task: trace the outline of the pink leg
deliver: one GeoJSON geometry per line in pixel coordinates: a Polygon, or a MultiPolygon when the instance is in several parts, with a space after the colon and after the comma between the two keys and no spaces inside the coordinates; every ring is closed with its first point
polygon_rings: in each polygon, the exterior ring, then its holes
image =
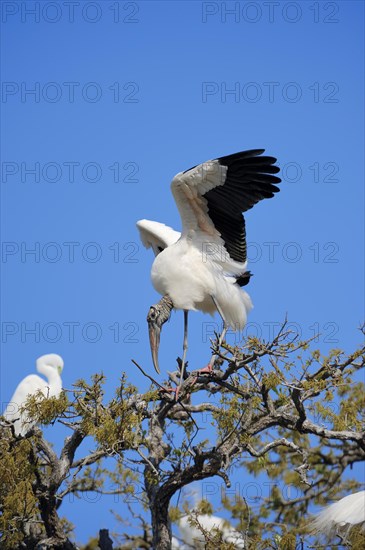
{"type": "Polygon", "coordinates": [[[175,395],[175,401],[178,401],[178,397],[180,390],[180,386],[178,386],[175,388],[167,387],[163,386],[159,389],[159,393],[174,393],[175,395]]]}
{"type": "MultiPolygon", "coordinates": [[[[217,354],[213,354],[211,358],[209,363],[203,368],[196,371],[197,375],[195,380],[194,380],[193,384],[195,384],[197,379],[200,374],[211,374],[213,371],[214,364],[217,357],[217,354]]],[[[227,326],[224,321],[224,323],[223,330],[218,340],[218,347],[219,349],[223,341],[227,331],[227,326]]]]}
{"type": "Polygon", "coordinates": [[[212,373],[213,369],[213,367],[211,363],[209,363],[203,368],[196,372],[200,373],[198,374],[208,373],[212,373]]]}

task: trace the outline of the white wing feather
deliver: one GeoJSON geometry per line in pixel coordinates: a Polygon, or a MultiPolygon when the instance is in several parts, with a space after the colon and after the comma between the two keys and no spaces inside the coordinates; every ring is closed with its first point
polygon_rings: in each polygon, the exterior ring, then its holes
{"type": "Polygon", "coordinates": [[[182,233],[186,235],[192,234],[195,246],[200,250],[204,261],[208,259],[220,265],[227,275],[238,275],[244,273],[248,262],[241,263],[233,260],[229,255],[220,234],[215,227],[209,215],[207,201],[202,195],[214,188],[224,184],[228,168],[222,165],[216,160],[211,160],[199,165],[188,171],[177,174],[173,179],[171,185],[171,190],[175,199],[181,218],[183,228],[182,233]]]}
{"type": "Polygon", "coordinates": [[[164,249],[173,244],[180,238],[181,234],[165,224],[158,222],[144,219],[137,222],[137,227],[139,231],[142,243],[147,249],[152,247],[152,248],[156,256],[161,250],[158,249],[164,249]]]}
{"type": "Polygon", "coordinates": [[[220,236],[210,218],[208,213],[207,202],[202,195],[216,187],[224,184],[228,168],[222,165],[216,160],[205,162],[186,172],[179,172],[173,179],[171,185],[171,190],[175,199],[181,218],[183,227],[183,233],[187,233],[190,230],[200,231],[212,236],[220,236]]]}

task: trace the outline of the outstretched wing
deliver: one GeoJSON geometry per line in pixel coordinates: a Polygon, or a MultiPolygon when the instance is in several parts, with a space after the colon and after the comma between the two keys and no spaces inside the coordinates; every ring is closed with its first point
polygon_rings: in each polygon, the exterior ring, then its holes
{"type": "Polygon", "coordinates": [[[147,249],[152,247],[156,257],[162,250],[163,250],[177,241],[180,237],[180,233],[162,223],[143,219],[137,222],[137,227],[140,233],[140,237],[143,244],[147,249]]]}
{"type": "Polygon", "coordinates": [[[279,167],[275,165],[276,158],[268,156],[261,156],[265,149],[258,149],[241,152],[206,162],[176,175],[172,181],[171,188],[180,213],[184,233],[194,230],[202,240],[225,248],[231,261],[245,264],[247,253],[245,223],[242,213],[250,209],[260,200],[273,197],[279,189],[275,184],[280,183],[281,179],[274,175],[279,172],[279,167]]]}

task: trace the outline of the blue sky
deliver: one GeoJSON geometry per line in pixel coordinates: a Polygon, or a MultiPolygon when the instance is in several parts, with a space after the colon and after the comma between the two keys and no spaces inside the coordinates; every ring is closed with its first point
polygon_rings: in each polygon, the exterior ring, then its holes
{"type": "MultiPolygon", "coordinates": [[[[334,346],[350,351],[360,342],[359,325],[363,318],[363,119],[363,2],[342,2],[79,2],[72,7],[64,2],[3,2],[2,7],[2,300],[1,402],[6,404],[19,380],[34,370],[37,356],[55,351],[65,357],[64,386],[70,389],[75,380],[103,370],[107,377],[107,395],[111,396],[123,370],[144,390],[147,386],[131,363],[132,357],[152,373],[145,319],[148,307],[159,298],[148,279],[153,256],[140,245],[135,223],[140,218],[156,219],[179,229],[181,223],[168,187],[177,172],[208,159],[250,148],[265,148],[283,168],[281,191],[273,200],[258,204],[246,217],[250,268],[254,275],[248,290],[254,303],[246,333],[256,333],[267,339],[286,315],[305,338],[321,331],[318,344],[325,351],[334,346]]],[[[90,515],[96,507],[84,502],[65,503],[63,512],[78,524],[77,537],[81,542],[112,521],[107,509],[113,505],[105,498],[90,526],[90,515]]],[[[206,363],[209,345],[206,339],[214,321],[198,313],[190,316],[190,364],[197,367],[206,363]]],[[[181,353],[182,313],[176,312],[162,334],[160,364],[164,369],[173,370],[176,356],[181,353]]],[[[49,438],[59,446],[62,437],[49,430],[49,438]]]]}

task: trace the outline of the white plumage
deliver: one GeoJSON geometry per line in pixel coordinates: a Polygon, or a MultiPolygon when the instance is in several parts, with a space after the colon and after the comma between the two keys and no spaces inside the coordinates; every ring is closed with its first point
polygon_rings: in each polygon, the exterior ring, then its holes
{"type": "Polygon", "coordinates": [[[40,390],[45,398],[53,397],[58,397],[62,390],[62,381],[60,375],[64,365],[63,359],[58,354],[47,354],[37,359],[36,364],[37,371],[46,377],[47,381],[39,376],[34,374],[26,376],[18,385],[4,413],[4,417],[9,421],[13,422],[15,434],[23,436],[34,426],[34,422],[29,420],[26,412],[21,412],[21,408],[25,405],[27,399],[30,395],[34,395],[40,390]]]}
{"type": "Polygon", "coordinates": [[[140,233],[141,241],[146,248],[152,248],[156,256],[165,248],[175,243],[180,238],[181,234],[180,232],[174,230],[165,224],[158,222],[146,220],[141,220],[136,223],[140,233]]]}
{"type": "Polygon", "coordinates": [[[171,550],[183,550],[183,547],[179,542],[176,537],[173,536],[171,540],[171,550]]]}
{"type": "Polygon", "coordinates": [[[196,520],[199,526],[195,526],[195,517],[193,521],[187,516],[182,517],[178,522],[181,538],[184,543],[183,549],[188,549],[203,550],[206,546],[206,540],[204,535],[204,531],[213,536],[219,531],[222,535],[223,542],[234,544],[234,549],[244,549],[245,547],[244,539],[240,533],[228,524],[228,522],[222,518],[211,515],[202,514],[197,516],[196,520]]]}
{"type": "MultiPolygon", "coordinates": [[[[209,245],[205,245],[201,235],[196,233],[180,238],[180,234],[171,229],[167,228],[178,236],[177,240],[159,253],[152,266],[151,275],[152,282],[157,292],[170,297],[176,309],[189,310],[198,310],[212,314],[217,310],[212,297],[213,296],[224,315],[224,319],[229,326],[236,330],[242,329],[246,325],[247,313],[251,310],[252,305],[249,295],[236,284],[236,280],[232,275],[232,271],[237,268],[237,274],[246,272],[247,262],[240,264],[238,268],[236,262],[232,262],[232,269],[229,264],[229,258],[226,259],[226,272],[221,263],[216,260],[217,254],[209,254],[209,250],[217,250],[213,246],[213,241],[209,245]]],[[[139,228],[148,224],[155,223],[143,220],[137,224],[139,228]]],[[[223,245],[219,244],[220,252],[223,245]]]]}
{"type": "Polygon", "coordinates": [[[365,491],[361,491],[350,495],[348,495],[337,502],[323,509],[314,520],[311,527],[314,532],[321,533],[329,535],[337,529],[335,528],[350,528],[355,525],[362,524],[365,531],[365,491]]]}
{"type": "Polygon", "coordinates": [[[152,307],[148,317],[151,347],[154,364],[158,371],[157,354],[161,326],[168,318],[172,307],[185,311],[184,352],[187,346],[187,311],[198,310],[212,314],[218,310],[223,320],[225,331],[229,326],[234,330],[240,330],[245,326],[248,312],[252,309],[251,298],[240,288],[249,282],[250,274],[247,269],[245,221],[242,214],[262,199],[272,197],[279,189],[274,185],[281,181],[275,174],[279,171],[275,158],[261,155],[265,150],[252,150],[238,153],[206,162],[176,175],[172,181],[171,188],[181,217],[182,227],[181,234],[166,225],[147,220],[137,222],[142,242],[148,248],[152,247],[156,256],[151,272],[152,282],[155,288],[165,299],[162,305],[162,315],[158,304],[152,307]]]}

